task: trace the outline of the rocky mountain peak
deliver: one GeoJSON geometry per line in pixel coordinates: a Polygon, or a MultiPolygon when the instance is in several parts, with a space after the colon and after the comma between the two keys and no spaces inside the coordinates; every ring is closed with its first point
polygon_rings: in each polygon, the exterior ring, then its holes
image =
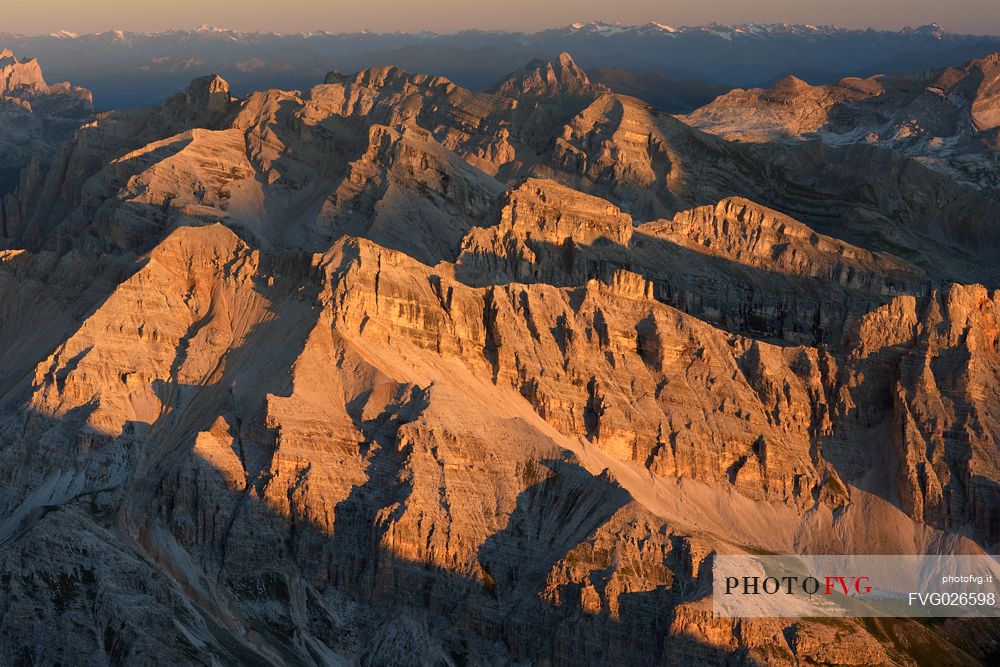
{"type": "Polygon", "coordinates": [[[41,67],[37,59],[18,59],[11,50],[5,48],[0,51],[0,96],[6,109],[62,118],[77,119],[88,115],[93,112],[91,91],[65,83],[49,84],[45,81],[41,67]]]}
{"type": "Polygon", "coordinates": [[[609,92],[605,86],[592,83],[587,75],[576,63],[569,53],[562,51],[555,60],[536,59],[530,62],[523,68],[506,77],[492,88],[490,92],[515,99],[522,98],[557,97],[596,97],[605,92],[609,92]]]}
{"type": "Polygon", "coordinates": [[[807,82],[793,75],[787,75],[778,80],[774,85],[774,90],[787,91],[794,91],[807,89],[811,87],[807,82]]]}
{"type": "Polygon", "coordinates": [[[211,111],[226,111],[231,101],[230,87],[227,81],[218,75],[213,74],[193,79],[187,90],[187,102],[193,109],[211,111]]]}
{"type": "Polygon", "coordinates": [[[586,76],[577,66],[571,55],[567,52],[564,51],[559,54],[557,61],[561,68],[566,69],[572,69],[576,70],[585,77],[586,76]]]}
{"type": "Polygon", "coordinates": [[[0,54],[0,93],[9,94],[21,88],[45,89],[47,86],[42,75],[42,72],[37,60],[31,59],[23,61],[17,59],[10,50],[4,49],[0,54]]]}
{"type": "Polygon", "coordinates": [[[324,78],[324,84],[345,84],[350,82],[354,79],[353,75],[342,73],[336,70],[332,70],[326,74],[324,78]]]}

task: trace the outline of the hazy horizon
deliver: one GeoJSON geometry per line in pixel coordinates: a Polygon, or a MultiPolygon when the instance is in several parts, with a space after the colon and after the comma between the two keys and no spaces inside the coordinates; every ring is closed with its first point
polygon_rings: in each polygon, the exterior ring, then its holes
{"type": "Polygon", "coordinates": [[[396,0],[372,0],[362,6],[331,7],[320,0],[303,0],[279,5],[269,0],[227,0],[210,4],[193,0],[176,0],[168,5],[141,6],[121,0],[84,4],[69,0],[41,0],[6,9],[2,32],[29,35],[48,34],[62,30],[83,34],[115,29],[140,32],[192,29],[205,24],[238,30],[286,33],[325,31],[339,33],[367,30],[378,33],[431,31],[449,33],[467,29],[487,29],[531,32],[578,22],[599,21],[638,24],[655,21],[676,26],[721,23],[793,23],[893,30],[937,23],[949,32],[1000,35],[1000,14],[991,0],[955,0],[946,9],[932,0],[888,0],[879,4],[864,0],[845,0],[841,2],[796,2],[792,0],[723,0],[709,5],[691,0],[680,0],[668,8],[653,0],[634,0],[609,6],[604,0],[581,0],[577,2],[556,2],[543,6],[528,0],[514,0],[487,6],[469,4],[455,0],[440,0],[415,5],[396,0]]]}

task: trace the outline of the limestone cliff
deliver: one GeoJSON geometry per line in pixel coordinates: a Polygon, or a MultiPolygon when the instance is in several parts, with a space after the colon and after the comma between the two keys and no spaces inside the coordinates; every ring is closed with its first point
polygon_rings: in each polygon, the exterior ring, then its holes
{"type": "Polygon", "coordinates": [[[90,91],[67,83],[47,85],[37,59],[19,60],[9,49],[0,49],[0,248],[5,247],[7,238],[14,233],[8,228],[16,223],[8,223],[4,200],[19,186],[28,191],[39,177],[40,173],[49,163],[59,143],[69,138],[85,118],[94,112],[90,91]]]}
{"type": "MultiPolygon", "coordinates": [[[[949,655],[955,664],[987,664],[993,648],[960,624],[714,618],[709,598],[712,556],[721,553],[993,553],[1000,539],[999,295],[989,261],[999,258],[989,199],[896,156],[868,191],[856,193],[851,175],[802,196],[786,175],[814,159],[797,146],[749,149],[703,135],[631,98],[604,93],[572,104],[466,91],[446,79],[382,68],[328,78],[310,91],[260,91],[239,99],[219,77],[201,77],[161,107],[98,115],[57,152],[50,167],[27,170],[6,206],[8,248],[0,259],[0,652],[39,664],[465,664],[926,664],[926,656],[949,655]]],[[[841,157],[798,170],[802,180],[849,168],[841,157]]]]}

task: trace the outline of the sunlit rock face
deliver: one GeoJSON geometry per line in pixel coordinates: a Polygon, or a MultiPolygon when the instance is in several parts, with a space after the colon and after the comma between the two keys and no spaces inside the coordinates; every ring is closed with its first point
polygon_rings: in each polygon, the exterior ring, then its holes
{"type": "Polygon", "coordinates": [[[816,140],[833,145],[870,144],[892,149],[956,180],[996,196],[1000,190],[998,129],[1000,125],[1000,52],[961,65],[928,73],[861,78],[849,77],[832,84],[813,86],[793,76],[785,77],[768,89],[734,90],[681,118],[688,124],[731,140],[754,142],[816,140]]]}
{"type": "Polygon", "coordinates": [[[592,83],[587,75],[575,62],[570,54],[562,52],[555,61],[536,60],[531,62],[521,70],[512,74],[492,87],[491,92],[503,97],[514,99],[529,98],[593,98],[610,91],[606,86],[592,83]]]}
{"type": "Polygon", "coordinates": [[[963,624],[714,618],[709,597],[712,554],[776,552],[976,554],[995,551],[999,542],[1000,320],[994,199],[894,154],[793,144],[743,145],[706,135],[636,99],[593,88],[568,57],[531,66],[485,94],[390,67],[329,76],[310,91],[263,91],[236,98],[220,76],[201,77],[162,106],[98,115],[56,152],[49,167],[33,165],[6,202],[0,285],[0,650],[38,664],[857,664],[917,665],[928,646],[965,664],[987,663],[991,649],[963,624]]]}
{"type": "Polygon", "coordinates": [[[67,83],[47,84],[43,76],[41,67],[36,59],[19,59],[8,49],[1,49],[0,54],[0,91],[5,105],[18,106],[25,110],[44,115],[57,116],[69,118],[81,117],[93,112],[92,96],[88,90],[67,83]]]}

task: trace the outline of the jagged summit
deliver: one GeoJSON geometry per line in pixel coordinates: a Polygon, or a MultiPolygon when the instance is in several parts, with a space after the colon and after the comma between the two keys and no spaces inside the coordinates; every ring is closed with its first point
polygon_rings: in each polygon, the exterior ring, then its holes
{"type": "Polygon", "coordinates": [[[3,49],[0,53],[0,95],[25,102],[25,108],[47,115],[70,117],[81,117],[93,112],[91,91],[65,83],[49,85],[45,81],[40,63],[35,58],[20,60],[8,49],[3,49]]]}
{"type": "Polygon", "coordinates": [[[0,53],[0,92],[6,95],[18,92],[19,90],[44,92],[48,87],[42,75],[41,67],[36,59],[20,60],[9,50],[5,49],[0,53]]]}
{"type": "Polygon", "coordinates": [[[530,62],[522,69],[512,73],[489,89],[491,93],[514,99],[525,98],[594,97],[609,91],[604,85],[592,83],[587,75],[576,63],[569,53],[563,51],[553,60],[536,59],[530,62]]]}
{"type": "MultiPolygon", "coordinates": [[[[629,25],[595,22],[526,33],[476,30],[456,33],[334,33],[319,31],[295,34],[218,29],[172,30],[156,33],[109,31],[97,34],[21,37],[0,46],[16,46],[25,53],[44,54],[44,65],[73,80],[90,81],[102,109],[136,107],[167,96],[177,87],[179,71],[190,71],[191,63],[211,64],[212,68],[246,90],[274,85],[274,81],[295,81],[297,87],[316,80],[317,68],[336,54],[336,67],[351,72],[390,62],[412,72],[432,71],[467,87],[480,89],[500,79],[538,55],[552,58],[566,49],[587,68],[620,67],[644,73],[744,87],[775,79],[793,67],[804,72],[826,72],[827,80],[862,71],[875,71],[891,62],[893,71],[919,71],[954,64],[955,53],[984,53],[992,42],[1000,49],[1000,38],[919,31],[869,31],[825,26],[747,23],[730,25],[670,26],[660,23],[629,25]],[[141,85],[114,85],[124,79],[141,85]],[[102,77],[90,76],[99,66],[102,77]]],[[[686,111],[705,102],[699,98],[696,104],[666,109],[673,112],[686,111]]]]}
{"type": "MultiPolygon", "coordinates": [[[[91,91],[67,83],[49,84],[45,81],[40,64],[36,59],[19,60],[10,49],[5,48],[0,51],[0,198],[14,188],[19,179],[18,173],[34,161],[44,165],[49,162],[57,146],[64,140],[70,137],[83,120],[94,112],[91,91]]],[[[0,225],[4,225],[4,215],[0,209],[0,225]]],[[[29,169],[29,175],[38,173],[29,169]]]]}
{"type": "Polygon", "coordinates": [[[231,101],[230,86],[226,80],[216,74],[212,74],[194,79],[189,86],[186,93],[188,105],[198,110],[213,111],[223,111],[227,110],[231,101]]]}
{"type": "Polygon", "coordinates": [[[232,121],[232,113],[238,109],[240,101],[232,95],[229,83],[216,73],[194,78],[183,92],[175,93],[167,98],[162,108],[164,115],[155,120],[161,131],[171,128],[181,131],[194,127],[201,128],[219,128],[232,121]]]}

